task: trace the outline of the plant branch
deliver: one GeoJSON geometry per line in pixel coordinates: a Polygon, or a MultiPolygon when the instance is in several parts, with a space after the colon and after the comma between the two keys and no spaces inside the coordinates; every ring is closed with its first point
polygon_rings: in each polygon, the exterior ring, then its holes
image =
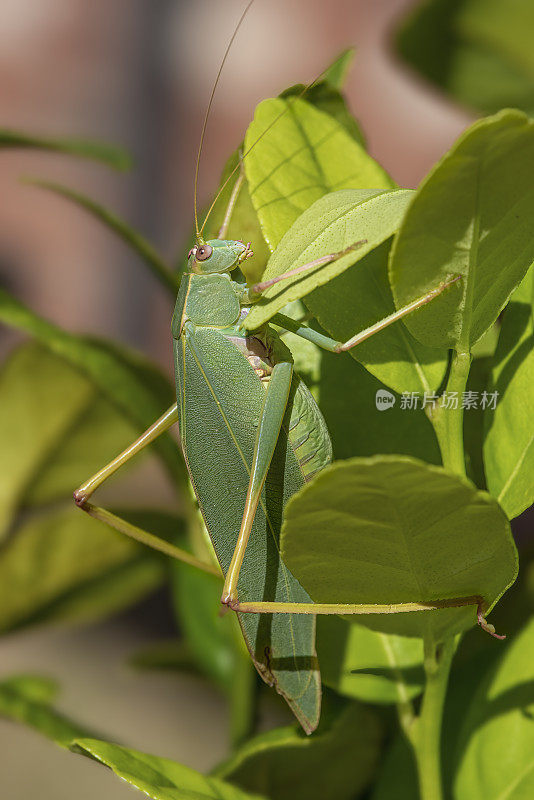
{"type": "Polygon", "coordinates": [[[443,790],[441,770],[441,727],[448,679],[456,643],[455,637],[451,637],[445,643],[436,646],[433,641],[425,638],[425,655],[424,664],[426,676],[426,684],[419,716],[410,730],[408,737],[414,750],[418,776],[421,800],[443,800],[443,790]]]}
{"type": "Polygon", "coordinates": [[[467,351],[455,351],[453,357],[443,403],[431,411],[430,416],[438,441],[442,457],[443,466],[449,471],[462,477],[466,477],[463,428],[463,416],[462,397],[466,387],[471,363],[471,354],[467,351]]]}

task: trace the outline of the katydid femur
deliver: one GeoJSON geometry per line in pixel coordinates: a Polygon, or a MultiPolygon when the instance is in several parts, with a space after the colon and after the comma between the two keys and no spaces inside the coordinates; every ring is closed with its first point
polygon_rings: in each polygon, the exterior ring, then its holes
{"type": "Polygon", "coordinates": [[[342,250],[322,255],[273,279],[250,287],[231,280],[229,273],[253,255],[250,244],[225,238],[244,175],[239,173],[217,239],[205,241],[198,226],[196,208],[196,185],[207,114],[200,141],[195,180],[195,219],[196,241],[188,256],[188,269],[182,277],[172,322],[177,400],[138,440],[74,492],[76,503],[90,514],[145,544],[221,578],[216,562],[208,563],[88,502],[93,492],[123,464],[178,422],[183,455],[202,515],[224,577],[221,601],[224,607],[237,612],[251,656],[262,677],[284,695],[307,731],[314,729],[317,720],[302,712],[302,692],[315,691],[318,679],[314,647],[314,617],[318,614],[387,614],[475,606],[480,625],[495,634],[483,618],[483,598],[477,595],[450,599],[428,598],[423,603],[359,604],[315,604],[283,563],[278,548],[283,509],[288,499],[331,461],[332,451],[328,430],[321,413],[307,387],[294,372],[291,354],[281,340],[278,331],[289,331],[335,354],[347,351],[436,298],[460,278],[452,276],[402,308],[342,343],[282,314],[273,314],[269,324],[257,330],[247,330],[246,319],[249,309],[269,286],[335,261],[364,242],[348,242],[342,250]],[[302,670],[310,674],[302,686],[296,685],[290,669],[302,670]],[[287,652],[287,640],[294,642],[293,651],[287,652]]]}

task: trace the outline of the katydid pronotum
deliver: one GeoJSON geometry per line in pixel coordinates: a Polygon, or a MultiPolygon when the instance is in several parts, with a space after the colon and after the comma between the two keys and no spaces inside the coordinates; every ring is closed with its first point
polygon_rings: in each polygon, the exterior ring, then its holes
{"type": "MultiPolygon", "coordinates": [[[[210,99],[200,140],[195,177],[195,240],[179,290],[172,324],[177,402],[121,454],[74,492],[76,504],[91,515],[146,544],[224,580],[221,599],[223,607],[237,613],[250,654],[261,676],[284,696],[307,732],[317,726],[320,703],[320,682],[315,653],[315,614],[389,614],[476,605],[479,624],[493,634],[483,617],[483,599],[479,596],[385,605],[315,604],[281,560],[278,544],[284,506],[289,498],[331,461],[332,451],[327,426],[309,390],[294,371],[291,354],[281,340],[278,332],[289,331],[332,353],[345,352],[439,296],[460,277],[452,276],[416,299],[345,342],[339,342],[281,313],[273,314],[270,323],[257,330],[247,330],[247,313],[267,288],[297,274],[318,270],[358,247],[362,242],[349,243],[342,251],[324,254],[266,282],[249,286],[232,281],[229,273],[254,254],[249,243],[226,239],[229,223],[243,180],[243,172],[238,174],[217,239],[205,241],[202,234],[206,221],[199,229],[196,205],[196,186],[210,99]],[[88,502],[103,481],[177,422],[181,447],[198,504],[220,565],[220,569],[88,502]]],[[[222,65],[251,1],[245,10],[229,44],[222,65]]],[[[241,167],[251,148],[241,156],[241,167]]]]}

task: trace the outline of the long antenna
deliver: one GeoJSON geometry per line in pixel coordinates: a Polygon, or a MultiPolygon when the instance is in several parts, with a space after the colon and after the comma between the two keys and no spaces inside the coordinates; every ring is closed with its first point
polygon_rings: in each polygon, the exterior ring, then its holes
{"type": "Polygon", "coordinates": [[[197,239],[201,233],[198,228],[197,203],[197,191],[199,168],[207,124],[215,94],[221,75],[224,66],[234,41],[244,19],[255,0],[250,0],[241,15],[227,46],[214,83],[204,119],[200,139],[196,162],[194,185],[194,214],[196,235],[197,239]]]}
{"type": "MultiPolygon", "coordinates": [[[[227,177],[220,188],[208,210],[208,211],[199,232],[197,227],[197,236],[202,234],[207,221],[217,201],[228,183],[236,172],[240,167],[243,160],[276,123],[287,113],[295,102],[303,97],[303,95],[311,89],[329,69],[328,67],[321,71],[318,75],[297,94],[289,99],[286,106],[271,122],[266,128],[240,157],[236,165],[227,177]]],[[[195,225],[196,223],[196,206],[195,208],[195,225]]]]}

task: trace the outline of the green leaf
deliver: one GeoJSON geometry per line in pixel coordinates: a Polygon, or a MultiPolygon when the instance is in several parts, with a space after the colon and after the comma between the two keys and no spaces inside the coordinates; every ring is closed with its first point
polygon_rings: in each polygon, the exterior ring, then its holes
{"type": "Polygon", "coordinates": [[[369,800],[414,800],[419,797],[419,789],[417,773],[414,759],[413,752],[404,735],[398,734],[387,751],[381,763],[381,769],[369,800]]]}
{"type": "Polygon", "coordinates": [[[19,348],[11,354],[0,372],[0,472],[0,539],[6,535],[18,511],[26,507],[71,497],[74,488],[127,446],[136,436],[136,430],[92,384],[89,380],[63,360],[35,342],[19,348]]]}
{"type": "Polygon", "coordinates": [[[322,81],[333,88],[338,90],[342,89],[356,53],[355,48],[351,47],[344,50],[340,54],[328,68],[323,75],[322,81]]]}
{"type": "Polygon", "coordinates": [[[494,361],[491,390],[498,393],[495,410],[488,405],[485,413],[486,435],[484,447],[484,460],[489,490],[502,506],[510,519],[516,517],[534,502],[534,399],[532,390],[534,385],[534,352],[533,348],[534,326],[532,314],[532,292],[534,285],[534,269],[531,269],[514,294],[505,312],[494,361]]]}
{"type": "MultiPolygon", "coordinates": [[[[331,85],[327,83],[322,82],[315,85],[307,91],[305,97],[306,101],[321,111],[328,114],[338,122],[356,142],[360,146],[365,149],[366,145],[365,138],[358,123],[352,115],[348,107],[343,94],[331,85]]],[[[296,87],[288,90],[280,96],[284,98],[289,97],[300,91],[303,87],[297,85],[296,87]]]]}
{"type": "Polygon", "coordinates": [[[266,800],[260,796],[246,793],[228,783],[213,777],[203,775],[196,771],[170,760],[132,750],[101,740],[90,738],[94,733],[82,728],[54,710],[50,705],[55,688],[51,683],[40,678],[21,676],[0,682],[0,715],[31,726],[61,746],[70,748],[74,752],[82,754],[109,767],[121,778],[155,800],[266,800]]]}
{"type": "Polygon", "coordinates": [[[59,690],[58,684],[52,679],[45,677],[30,675],[16,675],[2,680],[1,686],[6,695],[10,691],[26,698],[26,699],[45,704],[51,704],[57,697],[59,690]]]}
{"type": "Polygon", "coordinates": [[[257,141],[244,162],[252,200],[258,214],[265,238],[271,251],[275,249],[283,236],[303,211],[328,192],[348,188],[383,190],[392,189],[394,184],[384,171],[334,118],[301,99],[278,99],[264,100],[256,109],[254,120],[249,127],[245,139],[245,151],[257,141]],[[276,120],[276,124],[262,137],[263,132],[276,120]]]}
{"type": "Polygon", "coordinates": [[[132,164],[131,158],[125,150],[102,143],[84,140],[70,139],[57,139],[45,137],[38,137],[20,132],[6,129],[0,129],[0,148],[33,149],[46,150],[81,157],[101,162],[118,170],[125,171],[130,169],[132,164]]]}
{"type": "MultiPolygon", "coordinates": [[[[11,355],[0,374],[0,472],[2,476],[0,506],[4,544],[0,551],[0,628],[2,632],[45,621],[98,619],[137,601],[161,582],[164,576],[162,561],[151,553],[76,510],[71,501],[73,489],[131,442],[136,433],[135,429],[86,377],[40,344],[30,343],[19,348],[11,355]],[[70,505],[69,511],[49,507],[58,500],[70,505]]],[[[162,514],[138,514],[134,515],[136,522],[148,528],[169,529],[176,535],[180,524],[178,518],[162,514]]]]}
{"type": "Polygon", "coordinates": [[[395,405],[384,410],[377,410],[377,393],[386,390],[384,385],[347,354],[337,355],[322,351],[320,359],[320,381],[318,385],[318,400],[332,440],[335,458],[340,459],[355,456],[370,456],[378,453],[410,455],[435,464],[441,463],[437,442],[430,422],[422,409],[403,409],[401,397],[395,395],[395,405]]]}
{"type": "Polygon", "coordinates": [[[356,704],[350,704],[333,722],[324,720],[315,734],[309,738],[294,726],[276,729],[250,740],[224,764],[216,770],[217,776],[234,782],[244,789],[261,793],[274,800],[351,800],[358,795],[368,786],[376,768],[379,753],[381,734],[377,719],[370,711],[356,704]]]}
{"type": "MultiPolygon", "coordinates": [[[[489,610],[515,579],[517,571],[517,555],[507,520],[497,503],[487,494],[479,491],[468,481],[449,474],[442,469],[406,457],[378,456],[370,459],[354,459],[337,463],[321,472],[289,501],[286,507],[281,542],[283,560],[315,601],[322,603],[379,604],[418,602],[427,603],[437,600],[481,595],[489,610]]],[[[386,615],[358,616],[357,621],[390,633],[431,636],[436,642],[470,627],[476,620],[476,606],[386,615]]]]}
{"type": "Polygon", "coordinates": [[[73,738],[92,735],[90,731],[83,728],[51,708],[51,704],[57,692],[57,685],[48,679],[35,676],[15,676],[0,681],[0,716],[28,725],[63,747],[67,747],[73,738]]]}
{"type": "Polygon", "coordinates": [[[323,682],[342,695],[371,703],[404,703],[420,694],[424,686],[423,657],[422,639],[396,636],[373,631],[359,624],[336,617],[317,617],[317,650],[323,682]]]}
{"type": "Polygon", "coordinates": [[[346,101],[341,91],[346,75],[354,58],[355,50],[351,48],[343,52],[324,74],[322,80],[308,88],[303,84],[297,84],[287,89],[278,96],[283,99],[297,96],[301,97],[305,91],[305,101],[314,106],[319,110],[328,114],[341,124],[355,141],[365,149],[365,139],[358,124],[348,109],[346,101]]]}
{"type": "Polygon", "coordinates": [[[295,224],[287,232],[270,259],[263,278],[269,280],[295,268],[332,253],[340,252],[358,243],[357,247],[330,263],[317,266],[308,272],[284,280],[266,289],[261,298],[252,308],[246,320],[247,328],[251,330],[260,327],[288,303],[301,298],[339,275],[389,238],[399,227],[412,194],[409,190],[384,191],[365,189],[346,189],[328,194],[318,200],[300,216],[295,224]]]}
{"type": "Polygon", "coordinates": [[[100,740],[85,738],[79,738],[70,745],[73,751],[89,757],[112,769],[115,774],[154,800],[263,800],[260,796],[247,793],[230,784],[211,776],[205,776],[194,770],[171,760],[147,754],[100,740]]]}
{"type": "Polygon", "coordinates": [[[56,183],[34,179],[26,179],[27,183],[52,192],[71,201],[86,211],[110,230],[126,243],[163,285],[175,296],[180,282],[179,275],[175,274],[149,241],[125,222],[107,209],[90,198],[69,188],[56,183]]]}
{"type": "Polygon", "coordinates": [[[474,407],[466,408],[464,414],[464,441],[466,460],[467,476],[481,489],[487,489],[482,453],[484,442],[484,406],[486,402],[484,392],[488,393],[491,370],[491,359],[487,357],[478,358],[472,360],[465,392],[473,392],[476,404],[474,407]]]}
{"type": "Polygon", "coordinates": [[[534,663],[532,657],[534,645],[534,620],[530,620],[521,633],[508,645],[495,670],[480,684],[465,718],[458,743],[459,766],[456,775],[454,791],[455,800],[523,800],[534,795],[534,764],[532,756],[534,748],[534,663]]]}
{"type": "Polygon", "coordinates": [[[499,336],[500,328],[499,319],[497,322],[485,332],[481,338],[476,342],[471,351],[474,358],[483,358],[493,356],[495,352],[499,336]]]}
{"type": "MultiPolygon", "coordinates": [[[[388,240],[366,255],[358,264],[344,272],[329,283],[310,293],[305,299],[305,304],[324,328],[338,341],[346,341],[355,334],[384,318],[396,310],[388,280],[387,269],[391,240],[388,240]]],[[[446,350],[427,347],[414,338],[401,319],[350,350],[349,355],[363,365],[370,373],[399,394],[415,392],[423,396],[425,392],[429,395],[435,392],[443,379],[447,364],[447,354],[446,350]]]]}
{"type": "MultiPolygon", "coordinates": [[[[141,432],[150,426],[175,400],[175,393],[167,379],[151,364],[134,352],[105,341],[75,335],[67,332],[38,316],[4,291],[0,289],[0,322],[28,333],[83,374],[118,408],[125,418],[141,432]]],[[[185,483],[185,472],[178,448],[169,436],[162,436],[152,446],[161,458],[175,481],[185,483]]]]}
{"type": "Polygon", "coordinates": [[[397,35],[397,44],[403,59],[459,102],[473,107],[485,113],[495,112],[503,107],[517,107],[534,114],[534,63],[530,33],[534,25],[534,16],[530,0],[512,0],[504,3],[500,0],[457,0],[453,3],[448,0],[424,0],[408,15],[397,35]]]}
{"type": "Polygon", "coordinates": [[[434,347],[453,347],[466,352],[493,323],[534,259],[534,240],[530,233],[534,206],[532,186],[534,179],[534,122],[518,111],[506,110],[473,124],[422,182],[405,216],[391,253],[390,277],[397,306],[401,306],[452,276],[461,275],[462,279],[431,303],[405,319],[405,324],[421,342],[434,347]]]}
{"type": "MultiPolygon", "coordinates": [[[[334,459],[342,459],[354,456],[370,456],[378,453],[410,455],[440,465],[441,459],[436,439],[431,423],[422,408],[404,409],[400,398],[396,396],[394,405],[384,410],[377,409],[376,394],[386,387],[346,353],[335,354],[322,350],[310,342],[287,332],[282,339],[293,354],[295,369],[304,380],[318,403],[326,421],[333,447],[334,459]]],[[[292,315],[292,310],[285,311],[299,320],[301,314],[292,315]]]]}
{"type": "MultiPolygon", "coordinates": [[[[126,607],[137,601],[160,584],[165,575],[164,564],[160,557],[74,508],[70,510],[44,514],[21,525],[0,550],[0,629],[2,633],[32,624],[62,621],[90,621],[101,618],[126,607]]],[[[171,525],[177,530],[180,521],[162,512],[124,514],[135,524],[144,524],[157,533],[165,533],[171,525]]]]}

